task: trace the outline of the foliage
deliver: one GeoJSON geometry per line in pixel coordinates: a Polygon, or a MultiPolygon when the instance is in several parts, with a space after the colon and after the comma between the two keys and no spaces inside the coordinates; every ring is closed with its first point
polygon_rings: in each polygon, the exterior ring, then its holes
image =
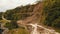
{"type": "Polygon", "coordinates": [[[2,18],[3,12],[0,12],[0,20],[2,20],[2,18]]]}
{"type": "Polygon", "coordinates": [[[28,6],[24,6],[18,7],[16,8],[11,10],[7,10],[4,15],[5,18],[9,20],[18,20],[23,19],[31,15],[27,14],[28,13],[32,12],[33,10],[33,6],[35,5],[30,6],[32,5],[26,5],[28,6]]]}
{"type": "Polygon", "coordinates": [[[54,20],[52,26],[59,28],[58,27],[60,28],[60,17],[58,17],[58,18],[54,20]]]}
{"type": "Polygon", "coordinates": [[[16,22],[17,21],[12,21],[7,23],[4,25],[4,26],[9,29],[13,29],[18,28],[18,26],[16,22]]]}
{"type": "Polygon", "coordinates": [[[49,26],[59,27],[60,29],[60,0],[48,0],[45,2],[46,4],[44,7],[45,14],[48,14],[44,23],[45,24],[49,26]]]}
{"type": "Polygon", "coordinates": [[[29,33],[26,29],[18,28],[19,29],[9,30],[7,34],[29,34],[29,33]]]}

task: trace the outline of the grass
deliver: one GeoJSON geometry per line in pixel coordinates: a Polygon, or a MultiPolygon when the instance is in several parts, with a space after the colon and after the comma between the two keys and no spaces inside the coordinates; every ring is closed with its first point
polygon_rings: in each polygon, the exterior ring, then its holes
{"type": "Polygon", "coordinates": [[[19,28],[17,29],[9,30],[9,32],[7,33],[12,34],[29,34],[29,32],[25,29],[19,28]]]}
{"type": "Polygon", "coordinates": [[[56,32],[59,32],[60,34],[60,28],[55,28],[56,32]]]}

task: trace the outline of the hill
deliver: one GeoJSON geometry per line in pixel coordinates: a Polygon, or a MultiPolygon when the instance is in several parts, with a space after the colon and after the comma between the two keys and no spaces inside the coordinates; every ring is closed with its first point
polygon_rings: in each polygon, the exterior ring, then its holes
{"type": "MultiPolygon", "coordinates": [[[[33,5],[20,6],[20,7],[16,7],[15,9],[12,9],[12,10],[8,10],[5,13],[3,13],[3,15],[1,16],[1,18],[2,18],[2,16],[4,16],[5,19],[7,19],[7,20],[11,20],[11,22],[7,22],[9,25],[7,25],[5,24],[5,27],[9,28],[9,29],[12,28],[12,30],[16,28],[15,25],[17,26],[18,25],[18,28],[20,28],[21,25],[21,21],[24,21],[22,22],[22,25],[24,25],[25,26],[26,24],[28,24],[28,23],[38,23],[38,24],[47,25],[48,27],[53,27],[54,29],[56,29],[56,31],[60,31],[59,27],[60,28],[60,5],[59,5],[60,4],[60,1],[59,0],[47,0],[43,2],[39,2],[37,4],[33,5]],[[20,25],[17,24],[20,23],[20,25]],[[13,21],[14,23],[12,23],[13,21]],[[59,30],[57,30],[58,28],[59,30]],[[12,24],[15,24],[15,25],[12,24]],[[15,22],[17,22],[15,23],[15,22]],[[11,25],[12,25],[12,26],[11,25]]],[[[24,29],[24,27],[21,27],[22,28],[24,29]]],[[[1,14],[0,14],[1,15],[1,14]]],[[[2,20],[2,19],[1,20],[2,20]]]]}

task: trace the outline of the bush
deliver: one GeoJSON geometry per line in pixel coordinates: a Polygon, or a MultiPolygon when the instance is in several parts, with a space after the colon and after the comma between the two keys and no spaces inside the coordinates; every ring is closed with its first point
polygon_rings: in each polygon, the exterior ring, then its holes
{"type": "Polygon", "coordinates": [[[6,22],[5,27],[9,29],[13,29],[18,28],[18,26],[16,22],[17,21],[12,21],[7,23],[6,22]]]}
{"type": "Polygon", "coordinates": [[[60,20],[59,22],[60,18],[60,0],[47,0],[45,7],[44,5],[44,10],[45,14],[48,14],[44,23],[44,24],[49,26],[60,27],[60,20]]]}

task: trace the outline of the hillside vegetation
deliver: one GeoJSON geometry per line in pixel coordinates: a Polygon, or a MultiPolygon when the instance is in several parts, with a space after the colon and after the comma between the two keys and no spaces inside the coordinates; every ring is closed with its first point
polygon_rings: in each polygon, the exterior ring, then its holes
{"type": "MultiPolygon", "coordinates": [[[[42,2],[43,3],[43,9],[42,9],[44,17],[46,19],[42,20],[44,25],[46,25],[54,28],[57,28],[56,31],[60,31],[59,27],[60,28],[60,0],[46,0],[46,1],[42,2]],[[57,29],[59,29],[59,30],[57,30],[57,29]]],[[[12,22],[15,21],[15,22],[19,20],[24,20],[25,18],[32,16],[33,14],[31,14],[36,6],[36,5],[38,5],[39,3],[41,3],[41,2],[39,2],[37,4],[33,5],[20,6],[20,7],[17,7],[15,9],[7,10],[6,12],[3,13],[3,12],[0,12],[0,22],[3,22],[1,20],[4,20],[2,18],[3,15],[5,19],[7,19],[7,20],[11,20],[11,22],[8,22],[5,24],[5,27],[9,28],[11,33],[13,29],[20,28],[19,26],[18,27],[15,27],[15,24],[17,26],[17,23],[16,24],[14,23],[14,26],[12,22]],[[9,25],[7,25],[8,23],[9,25]]],[[[23,27],[20,27],[23,28],[22,31],[20,31],[20,29],[19,30],[20,32],[24,31],[25,33],[21,33],[21,34],[25,34],[27,31],[25,30],[25,31],[23,30],[24,28],[23,27]]],[[[29,34],[28,32],[27,34],[29,34]]],[[[12,33],[15,34],[15,33],[12,33]]],[[[20,34],[20,33],[17,33],[20,34]]],[[[40,9],[39,9],[40,10],[40,9]]],[[[39,18],[38,18],[39,19],[39,18]]]]}
{"type": "Polygon", "coordinates": [[[46,2],[46,6],[44,8],[45,13],[47,13],[48,14],[45,21],[45,24],[49,26],[60,27],[60,4],[59,6],[60,2],[59,0],[51,0],[46,2]]]}

